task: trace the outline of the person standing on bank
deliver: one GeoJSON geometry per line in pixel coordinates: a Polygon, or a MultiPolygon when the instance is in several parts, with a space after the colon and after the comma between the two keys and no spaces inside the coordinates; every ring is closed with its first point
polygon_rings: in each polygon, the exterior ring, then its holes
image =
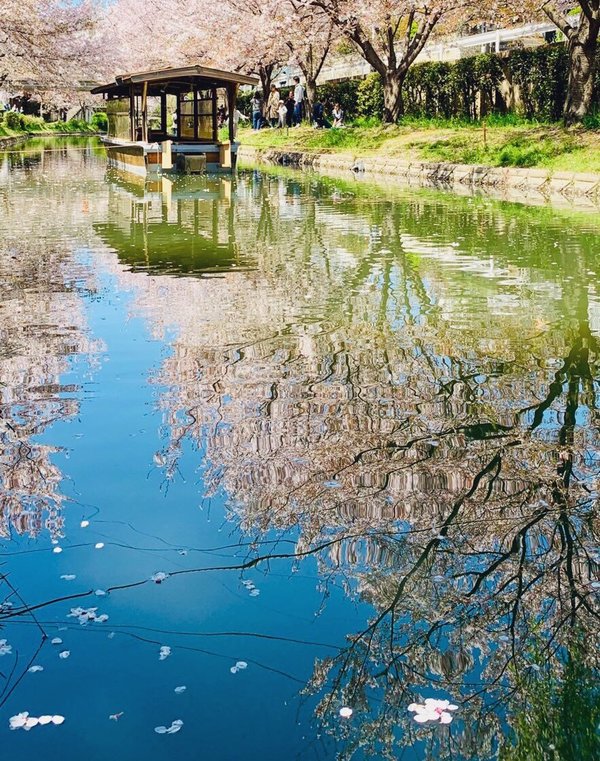
{"type": "Polygon", "coordinates": [[[267,103],[267,113],[266,115],[271,127],[277,126],[279,114],[278,111],[280,99],[280,94],[275,84],[272,83],[267,103]]]}
{"type": "Polygon", "coordinates": [[[300,84],[300,80],[298,76],[294,76],[295,85],[294,90],[294,126],[299,127],[302,120],[303,114],[303,109],[305,94],[304,87],[300,84]]]}
{"type": "Polygon", "coordinates": [[[295,108],[294,95],[293,90],[290,90],[287,97],[286,101],[285,101],[287,109],[287,122],[286,120],[287,127],[292,127],[294,123],[294,106],[295,108]]]}
{"type": "Polygon", "coordinates": [[[284,99],[280,99],[278,109],[278,128],[283,129],[288,126],[288,107],[284,99]]]}
{"type": "Polygon", "coordinates": [[[250,103],[251,104],[252,118],[252,126],[255,131],[261,130],[262,122],[262,100],[258,91],[256,90],[254,93],[250,103]]]}

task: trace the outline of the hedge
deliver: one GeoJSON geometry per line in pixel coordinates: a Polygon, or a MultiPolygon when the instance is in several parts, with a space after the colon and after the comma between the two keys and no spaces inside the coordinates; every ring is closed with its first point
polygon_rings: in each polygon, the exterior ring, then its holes
{"type": "MultiPolygon", "coordinates": [[[[415,65],[410,68],[403,87],[405,112],[408,116],[479,119],[491,113],[515,112],[527,118],[553,121],[560,119],[567,85],[568,61],[567,50],[563,44],[551,44],[532,49],[517,49],[507,54],[483,54],[460,59],[456,63],[430,62],[415,65]]],[[[381,117],[383,112],[383,94],[379,74],[372,74],[363,79],[324,84],[318,88],[319,98],[326,103],[340,102],[348,119],[359,117],[381,117]]],[[[600,53],[599,64],[596,68],[595,92],[592,110],[600,110],[600,53]]]]}

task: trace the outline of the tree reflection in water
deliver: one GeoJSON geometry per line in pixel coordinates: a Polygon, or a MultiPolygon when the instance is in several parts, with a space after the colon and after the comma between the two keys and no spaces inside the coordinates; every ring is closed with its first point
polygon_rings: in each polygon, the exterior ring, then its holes
{"type": "Polygon", "coordinates": [[[63,475],[52,456],[58,449],[37,439],[55,422],[75,417],[79,411],[78,386],[61,383],[61,378],[69,367],[69,361],[81,355],[91,358],[101,349],[100,343],[89,339],[81,296],[93,288],[90,272],[75,263],[63,240],[67,226],[72,230],[86,192],[85,184],[75,190],[68,204],[63,204],[61,196],[67,189],[51,182],[44,176],[40,186],[40,207],[19,193],[19,184],[29,182],[33,171],[37,178],[44,169],[56,173],[69,155],[71,172],[85,163],[85,155],[66,147],[61,151],[46,151],[41,147],[24,155],[14,153],[0,154],[0,207],[3,215],[0,237],[0,537],[8,537],[12,529],[35,537],[45,528],[55,541],[61,536],[63,524],[61,509],[65,497],[61,490],[63,475]],[[42,216],[43,235],[33,240],[27,233],[29,220],[42,216]],[[7,170],[22,169],[18,176],[7,170]],[[65,208],[70,212],[70,219],[65,216],[65,208]]]}
{"type": "Polygon", "coordinates": [[[371,603],[374,613],[361,631],[348,632],[347,645],[336,657],[317,663],[306,692],[320,696],[317,713],[327,730],[342,739],[344,759],[360,751],[396,759],[400,747],[428,737],[427,758],[485,758],[495,756],[507,720],[516,743],[521,758],[592,757],[598,750],[598,539],[598,413],[599,341],[589,322],[598,317],[598,304],[590,278],[597,266],[592,254],[598,235],[583,232],[576,240],[542,210],[504,211],[481,200],[471,204],[418,196],[399,200],[376,197],[323,180],[244,175],[222,210],[240,250],[256,254],[255,272],[226,272],[218,281],[144,278],[120,270],[119,277],[137,292],[137,306],[160,335],[175,325],[178,336],[155,381],[170,389],[161,398],[169,442],[156,460],[174,478],[183,442],[190,439],[206,452],[204,479],[211,493],[223,490],[229,497],[232,517],[252,537],[297,530],[296,555],[317,554],[323,577],[345,577],[348,594],[371,603]],[[406,706],[432,694],[460,703],[454,724],[433,733],[413,723],[406,706]],[[353,707],[353,720],[339,721],[340,706],[353,707]]]}
{"type": "MultiPolygon", "coordinates": [[[[427,758],[591,758],[598,753],[598,451],[599,303],[596,291],[598,234],[583,222],[576,235],[548,210],[521,209],[421,193],[406,195],[304,176],[243,173],[232,188],[226,180],[187,181],[147,196],[122,183],[109,185],[107,203],[81,235],[96,235],[115,251],[97,254],[133,299],[132,312],[145,317],[153,335],[168,340],[171,350],[152,379],[164,417],[164,446],[155,456],[167,479],[177,478],[184,443],[192,442],[202,454],[204,495],[226,494],[231,517],[253,544],[246,561],[223,566],[238,571],[279,558],[317,558],[325,596],[329,582],[343,582],[348,596],[368,604],[372,614],[332,658],[317,662],[305,693],[318,700],[317,719],[339,742],[341,758],[364,755],[393,759],[420,740],[427,758]],[[407,707],[428,697],[449,697],[460,706],[449,726],[416,725],[407,707]],[[351,718],[340,718],[341,707],[353,708],[351,718]]],[[[60,534],[60,473],[50,459],[51,449],[31,440],[51,422],[77,413],[77,404],[59,383],[70,355],[91,353],[73,283],[74,261],[65,279],[63,254],[28,247],[3,271],[5,312],[2,363],[3,520],[25,531],[39,531],[44,510],[53,536],[60,534]],[[27,353],[14,349],[28,324],[27,353]]],[[[0,613],[8,621],[31,611],[23,605],[0,613]]],[[[114,592],[153,582],[146,578],[107,589],[114,592]]],[[[184,568],[172,575],[208,570],[184,568]]]]}

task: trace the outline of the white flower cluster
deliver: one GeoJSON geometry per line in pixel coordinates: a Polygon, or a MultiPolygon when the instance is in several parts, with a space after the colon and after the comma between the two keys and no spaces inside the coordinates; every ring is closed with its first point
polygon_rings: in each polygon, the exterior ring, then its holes
{"type": "Polygon", "coordinates": [[[98,608],[96,607],[86,609],[79,607],[70,609],[72,610],[68,615],[68,617],[76,617],[81,625],[86,625],[93,622],[102,623],[108,620],[109,616],[106,614],[102,614],[98,615],[97,612],[98,608]]]}
{"type": "Polygon", "coordinates": [[[428,698],[424,701],[424,705],[413,703],[408,706],[408,710],[415,713],[414,720],[419,723],[425,723],[429,721],[438,721],[442,724],[449,724],[452,720],[452,715],[448,712],[457,710],[459,706],[451,704],[449,700],[441,700],[428,698]]]}
{"type": "Polygon", "coordinates": [[[242,584],[248,591],[250,596],[255,597],[260,595],[260,590],[256,587],[252,581],[248,580],[242,580],[242,584]]]}
{"type": "Polygon", "coordinates": [[[12,646],[8,643],[6,639],[0,639],[0,656],[3,656],[11,653],[12,651],[12,646]]]}
{"type": "Polygon", "coordinates": [[[22,729],[28,731],[32,728],[39,725],[46,725],[51,723],[55,725],[59,725],[63,723],[65,719],[64,716],[58,715],[43,715],[39,717],[31,717],[28,712],[23,712],[14,716],[9,719],[9,725],[11,730],[22,729]]]}

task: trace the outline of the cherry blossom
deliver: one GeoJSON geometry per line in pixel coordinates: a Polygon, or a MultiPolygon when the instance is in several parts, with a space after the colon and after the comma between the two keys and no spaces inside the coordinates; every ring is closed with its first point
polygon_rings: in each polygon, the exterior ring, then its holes
{"type": "Polygon", "coordinates": [[[442,724],[449,724],[453,718],[450,712],[458,709],[457,705],[452,704],[447,700],[443,700],[428,698],[421,704],[412,703],[408,706],[408,710],[415,713],[414,719],[419,723],[425,723],[429,721],[438,721],[442,724]]]}

